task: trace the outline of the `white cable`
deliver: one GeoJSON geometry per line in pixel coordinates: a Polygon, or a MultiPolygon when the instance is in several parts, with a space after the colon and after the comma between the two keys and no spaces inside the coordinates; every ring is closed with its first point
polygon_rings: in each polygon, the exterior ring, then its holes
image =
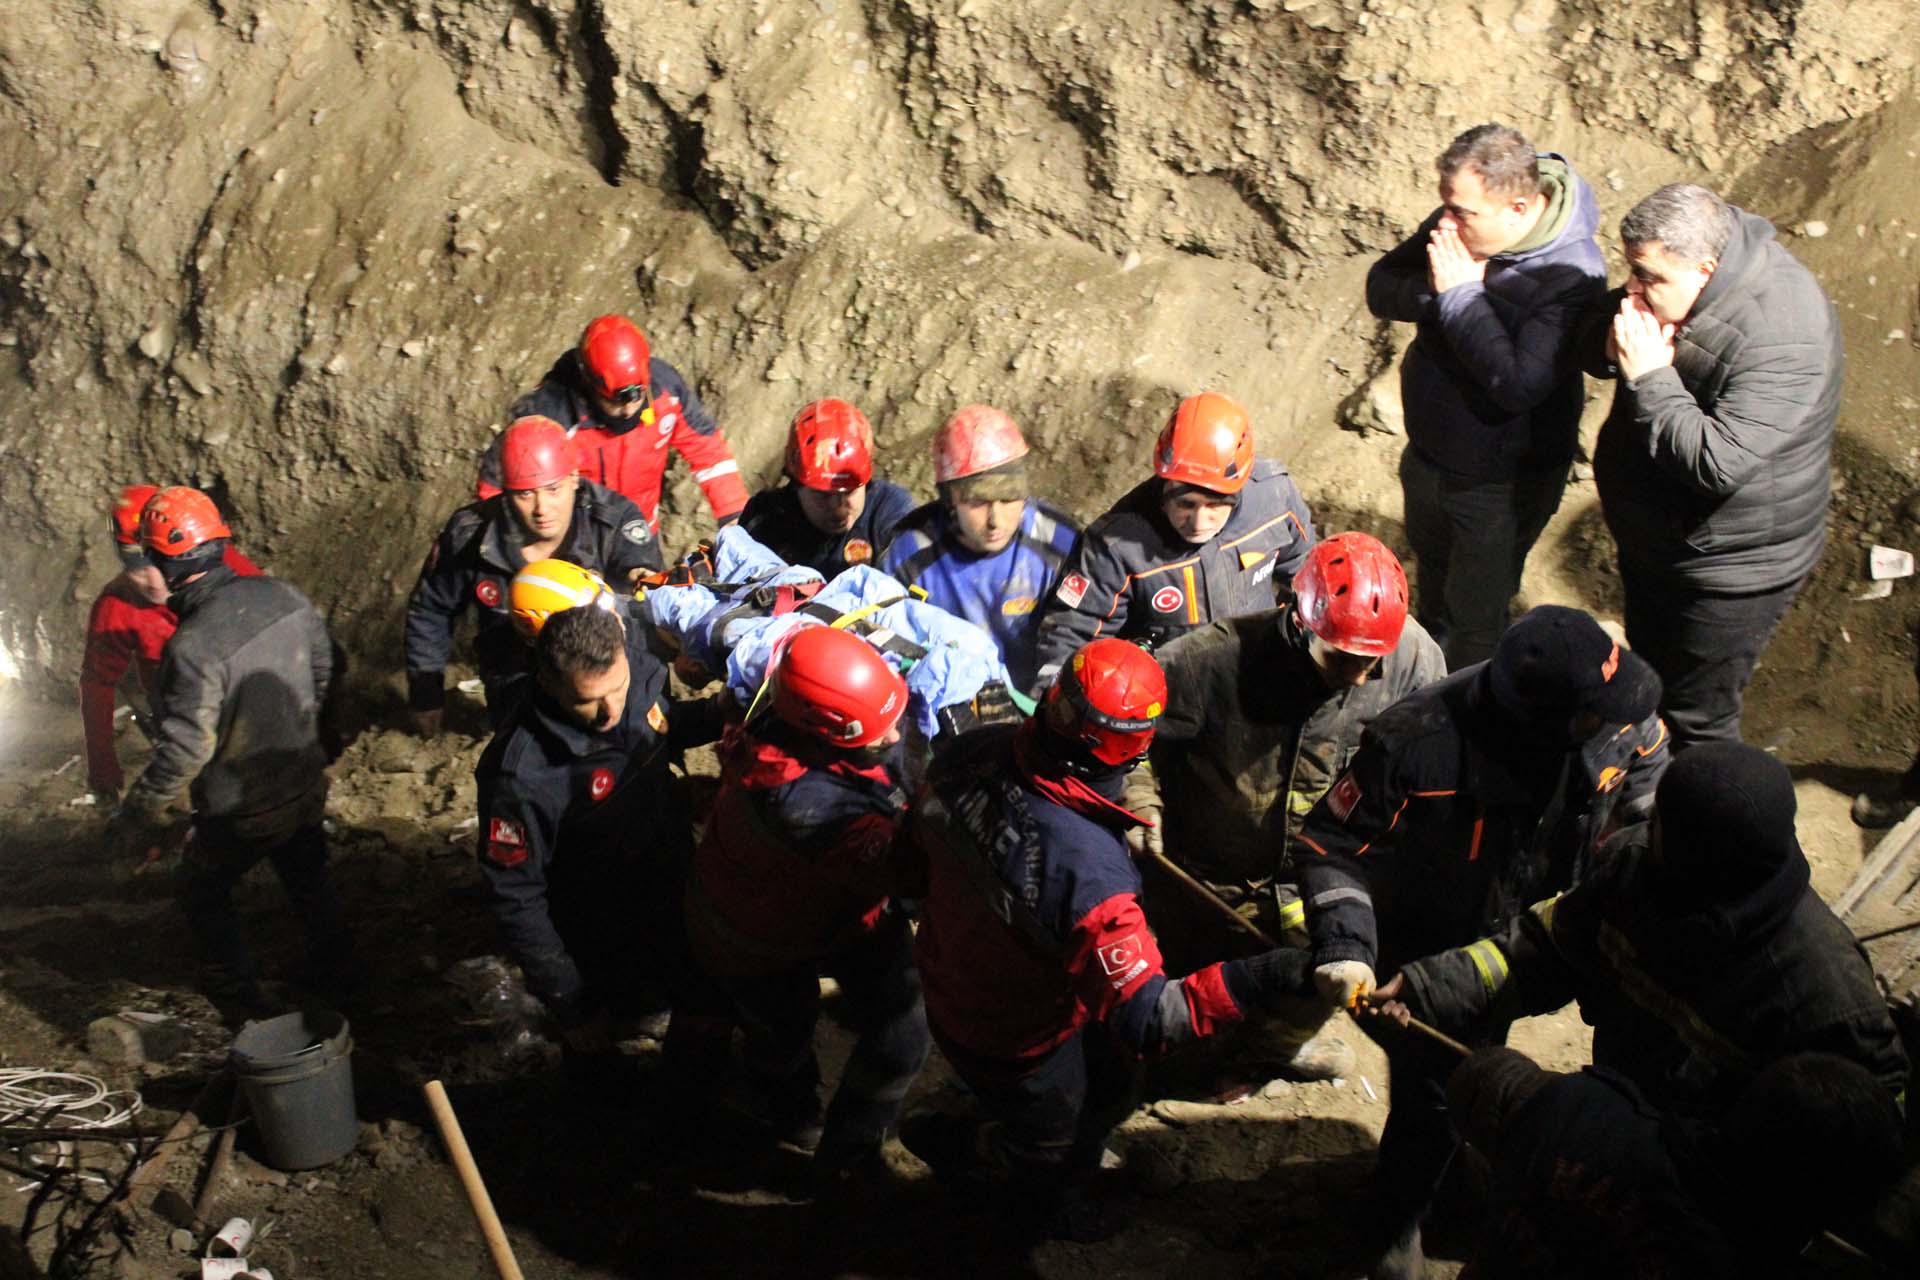
{"type": "Polygon", "coordinates": [[[113,1128],[126,1124],[143,1109],[143,1102],[137,1090],[109,1090],[100,1078],[81,1074],[17,1067],[0,1069],[0,1125],[37,1119],[46,1121],[49,1127],[78,1130],[113,1128]]]}
{"type": "MultiPolygon", "coordinates": [[[[0,1126],[18,1121],[43,1123],[50,1129],[78,1132],[119,1127],[129,1122],[145,1106],[139,1092],[131,1090],[110,1091],[99,1077],[33,1068],[0,1068],[0,1126]]],[[[50,1139],[21,1150],[31,1164],[60,1165],[71,1163],[75,1153],[71,1142],[50,1139]],[[51,1148],[51,1157],[38,1151],[34,1147],[51,1148]]],[[[76,1173],[81,1179],[109,1186],[108,1180],[95,1173],[76,1173]]],[[[28,1191],[38,1184],[28,1183],[14,1189],[18,1192],[28,1191]]]]}

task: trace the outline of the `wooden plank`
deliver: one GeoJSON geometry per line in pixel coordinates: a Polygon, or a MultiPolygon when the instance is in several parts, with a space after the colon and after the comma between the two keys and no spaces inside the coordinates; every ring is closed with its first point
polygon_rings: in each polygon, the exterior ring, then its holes
{"type": "Polygon", "coordinates": [[[1884,836],[1860,870],[1834,905],[1835,914],[1843,920],[1847,919],[1920,842],[1920,808],[1917,808],[1884,836]]]}

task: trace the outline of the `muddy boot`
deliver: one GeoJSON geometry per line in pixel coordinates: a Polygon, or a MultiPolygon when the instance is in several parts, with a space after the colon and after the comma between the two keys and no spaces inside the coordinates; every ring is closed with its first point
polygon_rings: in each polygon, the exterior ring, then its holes
{"type": "Polygon", "coordinates": [[[1920,759],[1916,759],[1893,788],[1860,793],[1854,799],[1851,810],[1852,820],[1860,827],[1872,830],[1889,828],[1900,823],[1920,802],[1920,759]]]}
{"type": "Polygon", "coordinates": [[[1301,1044],[1282,1068],[1281,1078],[1294,1081],[1307,1082],[1324,1081],[1351,1076],[1355,1072],[1357,1058],[1354,1051],[1342,1038],[1323,1032],[1301,1044]]]}
{"type": "Polygon", "coordinates": [[[1368,1271],[1368,1280],[1421,1280],[1425,1276],[1424,1253],[1420,1228],[1415,1224],[1393,1240],[1368,1271]]]}

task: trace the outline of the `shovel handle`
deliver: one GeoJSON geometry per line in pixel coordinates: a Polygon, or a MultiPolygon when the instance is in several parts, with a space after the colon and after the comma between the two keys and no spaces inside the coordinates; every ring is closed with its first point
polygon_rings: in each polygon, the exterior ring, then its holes
{"type": "Polygon", "coordinates": [[[481,1230],[499,1280],[524,1280],[505,1233],[442,1082],[434,1080],[426,1083],[423,1089],[444,1142],[469,1200],[471,1210],[481,1230]]]}

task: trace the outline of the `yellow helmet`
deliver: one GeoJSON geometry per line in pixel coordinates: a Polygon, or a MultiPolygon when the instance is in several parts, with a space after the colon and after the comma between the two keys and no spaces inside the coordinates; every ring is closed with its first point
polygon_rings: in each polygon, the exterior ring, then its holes
{"type": "Polygon", "coordinates": [[[509,607],[513,625],[528,642],[534,639],[552,614],[576,607],[594,607],[612,611],[616,606],[616,595],[606,582],[593,571],[563,560],[549,559],[527,565],[514,576],[509,591],[509,607]]]}

